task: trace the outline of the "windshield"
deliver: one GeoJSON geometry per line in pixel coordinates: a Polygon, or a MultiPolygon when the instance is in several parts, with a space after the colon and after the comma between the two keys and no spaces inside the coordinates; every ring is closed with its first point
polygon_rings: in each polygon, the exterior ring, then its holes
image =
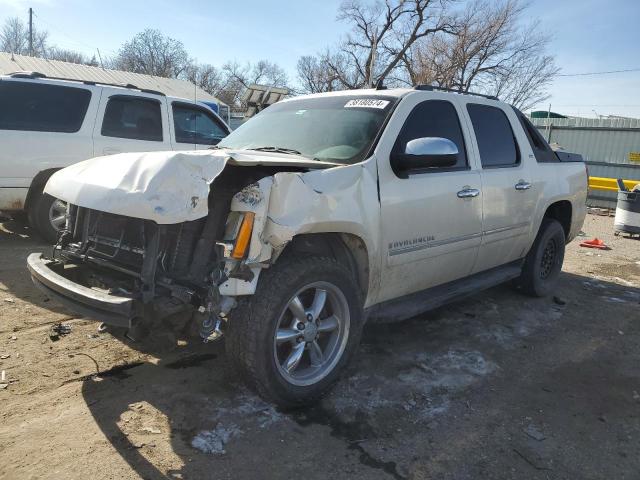
{"type": "Polygon", "coordinates": [[[248,121],[219,143],[219,147],[237,149],[253,149],[291,154],[299,154],[311,159],[346,164],[356,163],[364,159],[397,100],[397,97],[367,96],[327,96],[323,97],[293,100],[272,105],[248,121]]]}

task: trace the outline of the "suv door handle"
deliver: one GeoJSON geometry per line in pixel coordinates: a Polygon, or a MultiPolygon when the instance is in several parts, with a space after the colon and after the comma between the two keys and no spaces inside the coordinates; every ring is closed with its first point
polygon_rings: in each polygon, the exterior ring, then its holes
{"type": "Polygon", "coordinates": [[[469,198],[476,197],[478,196],[480,192],[478,189],[474,189],[469,187],[464,187],[462,190],[457,192],[458,199],[459,198],[469,198]]]}
{"type": "Polygon", "coordinates": [[[522,191],[530,189],[532,185],[530,183],[523,180],[521,180],[515,185],[515,189],[519,191],[522,191]]]}
{"type": "Polygon", "coordinates": [[[103,154],[106,155],[110,155],[117,154],[122,152],[121,149],[109,147],[105,147],[103,150],[103,154]]]}

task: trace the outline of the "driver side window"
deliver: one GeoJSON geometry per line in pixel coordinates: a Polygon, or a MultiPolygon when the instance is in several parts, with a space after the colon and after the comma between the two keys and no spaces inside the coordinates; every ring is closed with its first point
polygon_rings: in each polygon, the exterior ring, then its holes
{"type": "Polygon", "coordinates": [[[410,141],[418,138],[431,137],[439,137],[447,139],[456,144],[458,151],[456,165],[449,167],[445,170],[468,169],[464,139],[458,116],[454,106],[450,102],[442,100],[428,100],[416,105],[409,115],[396,141],[393,149],[393,153],[401,153],[405,151],[406,144],[410,141]]]}
{"type": "Polygon", "coordinates": [[[212,115],[208,114],[204,109],[191,107],[186,105],[173,103],[173,113],[175,132],[175,138],[177,143],[185,143],[207,145],[215,145],[228,134],[212,115]]]}

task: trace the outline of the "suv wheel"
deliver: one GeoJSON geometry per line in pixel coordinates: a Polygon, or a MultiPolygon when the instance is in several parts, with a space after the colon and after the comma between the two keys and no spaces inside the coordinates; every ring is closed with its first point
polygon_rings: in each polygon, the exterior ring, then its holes
{"type": "Polygon", "coordinates": [[[352,273],[333,259],[320,257],[286,259],[262,272],[256,293],[235,311],[229,322],[226,338],[227,355],[247,381],[259,394],[283,407],[293,407],[314,401],[324,394],[335,381],[357,349],[360,339],[363,322],[363,314],[361,296],[352,273]]]}
{"type": "Polygon", "coordinates": [[[528,295],[541,297],[551,294],[557,282],[563,264],[565,249],[565,237],[564,230],[560,223],[553,219],[544,218],[534,243],[525,260],[521,275],[517,281],[518,287],[528,295]]]}
{"type": "Polygon", "coordinates": [[[52,244],[56,243],[58,232],[64,228],[66,220],[66,212],[67,204],[61,200],[55,198],[45,193],[41,193],[32,205],[29,216],[31,224],[46,241],[52,244]]]}

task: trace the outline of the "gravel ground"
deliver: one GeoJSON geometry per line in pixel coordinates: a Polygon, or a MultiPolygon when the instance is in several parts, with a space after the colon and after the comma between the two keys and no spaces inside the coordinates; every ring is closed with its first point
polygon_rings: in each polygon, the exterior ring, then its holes
{"type": "Polygon", "coordinates": [[[183,342],[169,346],[131,344],[116,336],[97,333],[96,324],[77,318],[47,300],[32,286],[25,265],[26,254],[47,248],[32,238],[27,228],[13,221],[0,224],[0,370],[6,371],[5,388],[0,391],[0,479],[148,479],[163,478],[202,479],[304,478],[309,479],[510,479],[637,479],[640,465],[640,240],[612,236],[612,218],[588,215],[584,228],[587,236],[604,239],[612,250],[598,251],[579,248],[577,240],[568,246],[563,275],[554,298],[530,299],[501,286],[397,325],[368,325],[358,357],[331,394],[315,407],[295,412],[279,412],[239,385],[228,371],[223,346],[183,342]],[[50,338],[51,327],[60,321],[72,327],[71,333],[50,338]]]}

